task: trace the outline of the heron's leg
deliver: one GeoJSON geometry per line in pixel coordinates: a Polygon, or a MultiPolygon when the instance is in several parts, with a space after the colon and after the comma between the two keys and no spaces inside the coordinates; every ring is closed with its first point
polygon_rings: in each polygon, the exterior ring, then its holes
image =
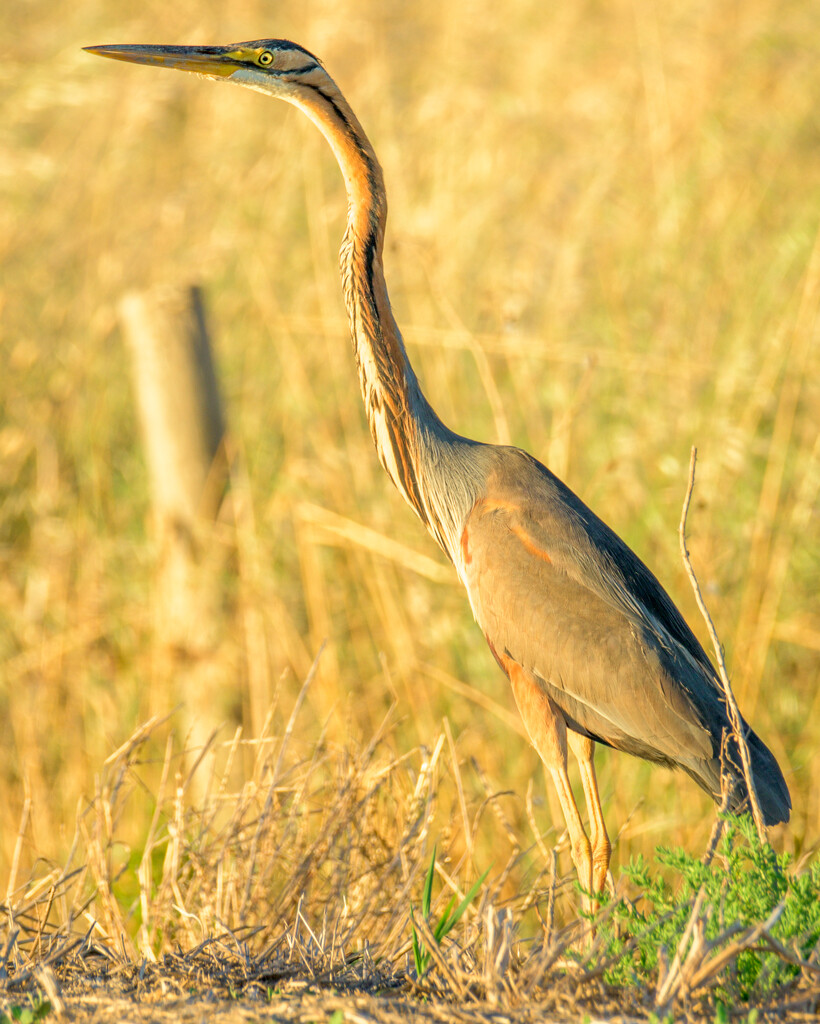
{"type": "Polygon", "coordinates": [[[592,892],[602,892],[605,886],[610,862],[611,846],[607,832],[601,804],[594,764],[594,743],[590,738],[570,730],[568,734],[569,746],[579,763],[582,782],[590,819],[590,840],[592,856],[592,892]]]}
{"type": "Polygon", "coordinates": [[[567,730],[564,715],[533,678],[515,663],[511,662],[506,667],[521,716],[531,740],[549,773],[556,788],[570,837],[572,857],[582,886],[588,892],[593,891],[593,871],[592,850],[571,787],[567,770],[567,730]]]}

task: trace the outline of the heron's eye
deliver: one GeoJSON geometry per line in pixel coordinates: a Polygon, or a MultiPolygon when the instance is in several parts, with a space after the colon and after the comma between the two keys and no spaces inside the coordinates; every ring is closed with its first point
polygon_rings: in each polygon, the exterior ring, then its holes
{"type": "Polygon", "coordinates": [[[266,50],[259,55],[257,59],[257,63],[262,66],[267,66],[271,65],[274,59],[273,54],[269,51],[266,50]]]}

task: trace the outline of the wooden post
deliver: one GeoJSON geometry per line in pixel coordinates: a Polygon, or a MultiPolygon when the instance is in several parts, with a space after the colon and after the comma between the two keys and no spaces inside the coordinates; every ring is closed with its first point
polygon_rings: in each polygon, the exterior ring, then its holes
{"type": "Polygon", "coordinates": [[[174,699],[183,701],[192,762],[212,731],[222,720],[229,701],[213,655],[219,642],[222,596],[218,578],[225,558],[213,538],[213,525],[225,492],[228,470],[223,443],[224,425],[201,292],[197,287],[179,288],[164,286],[126,296],[120,305],[120,315],[131,356],[139,421],[150,478],[154,526],[159,552],[155,609],[156,633],[173,686],[174,699]]]}

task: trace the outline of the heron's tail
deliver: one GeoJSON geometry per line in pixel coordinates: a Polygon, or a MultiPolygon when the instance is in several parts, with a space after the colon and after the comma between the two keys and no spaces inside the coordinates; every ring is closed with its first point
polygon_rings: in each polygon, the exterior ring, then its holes
{"type": "MultiPolygon", "coordinates": [[[[789,821],[791,806],[790,794],[782,772],[774,756],[759,737],[744,723],[755,788],[765,824],[771,826],[789,821]]],[[[719,805],[723,802],[721,779],[727,775],[731,786],[728,808],[732,813],[741,813],[750,810],[749,796],[736,739],[725,730],[726,740],[722,755],[708,760],[698,762],[697,767],[681,765],[719,805]]]]}
{"type": "MultiPolygon", "coordinates": [[[[772,753],[755,732],[749,729],[747,735],[747,741],[752,769],[752,774],[755,788],[765,824],[771,826],[788,821],[790,816],[791,802],[789,791],[780,767],[772,753]]],[[[746,783],[741,771],[735,791],[739,810],[748,810],[748,795],[746,783]]],[[[731,757],[733,767],[741,762],[736,742],[732,741],[731,757]]]]}

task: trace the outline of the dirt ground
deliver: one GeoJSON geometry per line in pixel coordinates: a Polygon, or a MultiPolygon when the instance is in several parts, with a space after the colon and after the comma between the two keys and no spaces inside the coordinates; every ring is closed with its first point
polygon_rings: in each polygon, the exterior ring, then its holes
{"type": "MultiPolygon", "coordinates": [[[[418,989],[411,980],[376,991],[343,990],[298,978],[259,980],[232,994],[232,982],[224,977],[208,987],[186,971],[185,957],[167,958],[164,964],[85,973],[73,970],[60,978],[48,968],[39,970],[21,989],[18,997],[0,1000],[4,1012],[12,1017],[14,1007],[31,1009],[35,1019],[61,1019],[92,1024],[107,1022],[157,1022],[242,1021],[327,1022],[334,1024],[372,1022],[383,1024],[411,1020],[444,1024],[460,1022],[495,1024],[606,1019],[611,1022],[647,1019],[620,1015],[614,1003],[604,1016],[591,1013],[585,1001],[564,993],[545,999],[510,1000],[509,993],[498,993],[495,998],[458,1002],[418,989]]],[[[364,982],[364,988],[371,988],[373,982],[364,982]]]]}
{"type": "MultiPolygon", "coordinates": [[[[557,1009],[554,1000],[537,1000],[514,1006],[482,1001],[459,1004],[415,997],[407,993],[388,994],[346,993],[316,988],[302,980],[282,985],[269,999],[264,995],[244,995],[233,998],[210,991],[196,991],[189,993],[153,991],[145,994],[117,992],[115,987],[88,985],[85,991],[62,994],[44,1020],[69,1020],[83,1024],[108,1024],[112,1022],[138,1022],[142,1024],[165,1024],[169,1022],[218,1022],[230,1024],[247,1021],[312,1023],[395,1024],[409,1020],[439,1024],[525,1024],[538,1021],[587,1021],[604,1020],[615,1022],[646,1021],[647,1017],[623,1016],[614,1004],[606,1014],[592,1013],[577,1004],[567,1003],[563,1012],[557,1009]]],[[[6,1002],[5,1013],[10,1007],[21,1003],[6,1002]]]]}
{"type": "MultiPolygon", "coordinates": [[[[549,971],[527,987],[520,979],[496,987],[483,985],[459,995],[433,982],[418,985],[411,972],[385,971],[367,957],[362,958],[360,981],[349,970],[338,980],[317,974],[310,963],[286,967],[279,958],[264,959],[250,956],[240,947],[232,951],[211,947],[189,953],[167,954],[158,962],[115,961],[101,956],[78,956],[0,979],[0,1021],[64,1020],[86,1024],[219,1021],[228,1024],[244,1021],[344,1024],[392,1024],[408,1020],[444,1024],[529,1024],[533,1022],[653,1022],[670,1020],[714,1024],[732,1019],[750,1021],[748,1004],[736,1013],[717,1006],[712,999],[679,999],[659,1013],[647,990],[611,990],[589,974],[574,980],[567,971],[549,971]]],[[[757,1007],[755,1021],[817,1021],[818,991],[805,985],[781,996],[777,1004],[757,1007]]]]}
{"type": "Polygon", "coordinates": [[[231,1024],[247,1021],[272,1022],[309,1022],[396,1024],[410,1020],[435,1024],[506,1024],[542,1021],[570,1021],[603,1019],[614,1022],[625,1022],[642,1019],[613,1014],[601,1017],[575,1012],[560,1016],[539,1001],[512,1010],[479,1002],[460,1006],[430,1001],[424,1002],[400,996],[346,995],[338,993],[314,991],[296,986],[269,1001],[244,997],[231,999],[199,993],[185,997],[156,994],[143,1000],[101,992],[67,997],[64,1002],[64,1018],[83,1024],[107,1024],[111,1022],[138,1022],[142,1024],[165,1024],[169,1022],[217,1022],[231,1024]]]}
{"type": "MultiPolygon", "coordinates": [[[[279,958],[266,960],[249,956],[241,948],[229,952],[215,945],[192,953],[163,956],[158,963],[115,962],[102,956],[75,956],[51,967],[46,965],[3,979],[5,991],[0,1007],[10,1017],[14,1007],[30,1009],[34,1019],[65,1019],[79,1022],[254,1021],[321,1022],[394,1022],[412,1020],[435,1022],[485,1022],[492,1024],[553,1020],[595,1019],[601,1015],[590,1012],[593,1002],[603,1008],[609,1000],[604,989],[584,983],[576,989],[559,982],[548,994],[541,991],[528,995],[505,986],[494,992],[477,990],[459,999],[452,992],[432,984],[417,985],[411,973],[383,971],[368,957],[362,958],[360,981],[348,971],[337,979],[317,976],[314,965],[285,966],[279,958]]],[[[641,1018],[620,1016],[614,1001],[604,1019],[625,1020],[641,1018]]]]}

